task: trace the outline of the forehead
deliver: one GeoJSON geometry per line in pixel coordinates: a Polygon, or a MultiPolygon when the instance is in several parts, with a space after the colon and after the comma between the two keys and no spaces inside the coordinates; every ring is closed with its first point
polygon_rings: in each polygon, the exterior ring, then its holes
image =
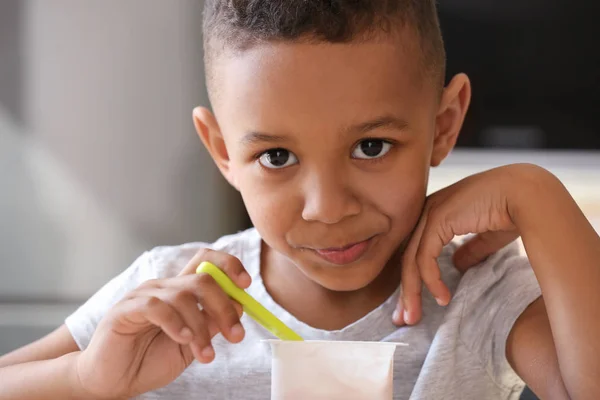
{"type": "Polygon", "coordinates": [[[213,107],[224,133],[242,130],[289,131],[297,128],[325,130],[338,128],[342,125],[355,123],[357,119],[402,113],[404,118],[432,112],[436,97],[436,87],[423,76],[420,49],[409,45],[400,45],[395,40],[379,40],[356,43],[339,44],[321,43],[269,43],[256,46],[242,52],[220,56],[213,65],[214,86],[217,93],[213,98],[213,107]]]}

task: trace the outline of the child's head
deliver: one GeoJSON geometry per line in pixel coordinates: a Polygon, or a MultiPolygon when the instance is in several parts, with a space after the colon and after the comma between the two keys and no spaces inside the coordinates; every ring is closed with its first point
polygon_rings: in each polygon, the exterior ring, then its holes
{"type": "Polygon", "coordinates": [[[454,146],[469,102],[470,90],[468,79],[463,75],[456,76],[444,89],[445,57],[434,0],[279,0],[207,0],[205,8],[205,51],[207,83],[214,112],[199,108],[194,112],[198,132],[226,179],[240,191],[252,220],[265,242],[281,256],[281,262],[291,261],[311,279],[326,288],[338,291],[356,290],[366,286],[374,280],[410,235],[418,220],[425,200],[429,167],[438,165],[454,146]]]}

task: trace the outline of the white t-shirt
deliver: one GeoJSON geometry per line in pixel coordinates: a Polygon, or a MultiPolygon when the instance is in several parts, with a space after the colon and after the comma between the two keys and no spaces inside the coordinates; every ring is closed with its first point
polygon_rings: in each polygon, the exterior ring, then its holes
{"type": "MultiPolygon", "coordinates": [[[[398,295],[398,291],[377,308],[358,321],[338,331],[325,331],[311,327],[298,320],[274,301],[265,288],[260,273],[261,238],[255,229],[224,237],[212,244],[194,243],[171,247],[159,247],[143,254],[126,270],[103,287],[65,321],[79,348],[85,349],[105,312],[126,294],[148,279],[176,276],[200,248],[206,247],[226,252],[239,258],[253,279],[248,292],[306,340],[380,341],[408,343],[409,347],[401,347],[396,351],[394,363],[394,399],[518,399],[524,384],[511,368],[505,356],[506,339],[515,321],[528,305],[541,295],[539,286],[527,259],[521,255],[517,245],[513,243],[461,277],[450,259],[458,244],[454,243],[445,248],[439,259],[443,279],[454,294],[451,304],[445,308],[438,305],[427,290],[423,290],[423,319],[417,326],[396,328],[391,319],[398,295]]],[[[193,362],[175,381],[163,388],[138,396],[137,399],[205,399],[209,400],[240,399],[270,399],[270,382],[271,352],[262,340],[274,338],[245,314],[242,320],[247,335],[241,344],[231,344],[218,335],[213,340],[217,358],[209,365],[193,362]]]]}

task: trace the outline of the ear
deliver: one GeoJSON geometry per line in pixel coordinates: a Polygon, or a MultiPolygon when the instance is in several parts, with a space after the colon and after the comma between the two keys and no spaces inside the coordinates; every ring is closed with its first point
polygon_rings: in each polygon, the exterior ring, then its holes
{"type": "Polygon", "coordinates": [[[439,165],[454,147],[464,121],[471,99],[471,86],[469,78],[464,74],[457,74],[444,89],[440,103],[440,107],[436,119],[436,127],[431,162],[431,166],[435,167],[439,165]]]}
{"type": "Polygon", "coordinates": [[[224,139],[219,127],[216,119],[213,113],[206,108],[202,107],[196,107],[193,111],[193,119],[196,130],[200,138],[222,174],[233,187],[237,188],[231,169],[231,165],[230,160],[224,139]]]}

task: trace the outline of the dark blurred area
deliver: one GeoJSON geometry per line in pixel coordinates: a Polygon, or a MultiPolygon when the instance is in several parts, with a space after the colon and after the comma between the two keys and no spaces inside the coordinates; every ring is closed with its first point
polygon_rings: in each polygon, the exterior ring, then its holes
{"type": "Polygon", "coordinates": [[[457,146],[474,148],[483,147],[531,149],[558,149],[585,150],[600,149],[600,113],[596,110],[600,103],[600,54],[599,50],[600,28],[598,21],[600,6],[597,1],[569,0],[441,0],[439,4],[440,17],[448,55],[448,77],[460,72],[466,72],[472,80],[473,98],[467,120],[457,146]]]}

